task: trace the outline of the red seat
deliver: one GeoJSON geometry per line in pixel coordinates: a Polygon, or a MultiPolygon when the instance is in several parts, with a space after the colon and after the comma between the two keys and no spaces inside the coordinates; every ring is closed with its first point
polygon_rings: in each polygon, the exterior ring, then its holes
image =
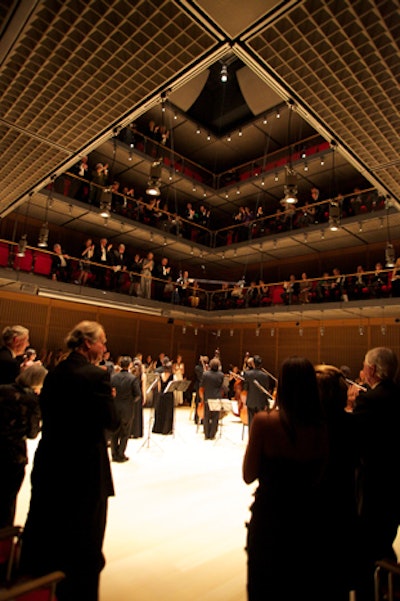
{"type": "Polygon", "coordinates": [[[14,260],[14,269],[19,270],[30,272],[32,270],[33,260],[33,254],[32,250],[28,249],[26,249],[24,257],[19,257],[16,253],[14,260]]]}
{"type": "Polygon", "coordinates": [[[38,251],[36,251],[34,255],[34,265],[33,272],[36,274],[49,276],[51,272],[52,262],[52,257],[50,254],[38,251]]]}
{"type": "Polygon", "coordinates": [[[4,242],[0,242],[0,266],[8,266],[9,256],[9,246],[8,244],[4,242]]]}

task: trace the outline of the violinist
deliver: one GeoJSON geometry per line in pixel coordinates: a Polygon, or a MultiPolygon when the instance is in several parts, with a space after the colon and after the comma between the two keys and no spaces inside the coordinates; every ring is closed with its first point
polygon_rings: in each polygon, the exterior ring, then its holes
{"type": "Polygon", "coordinates": [[[255,380],[264,388],[269,392],[271,392],[271,384],[270,379],[266,372],[262,370],[262,359],[259,355],[255,355],[247,360],[249,368],[243,373],[244,381],[244,387],[247,392],[246,402],[248,415],[248,427],[250,432],[251,423],[254,416],[257,412],[265,410],[269,403],[269,400],[265,393],[255,384],[255,380]]]}

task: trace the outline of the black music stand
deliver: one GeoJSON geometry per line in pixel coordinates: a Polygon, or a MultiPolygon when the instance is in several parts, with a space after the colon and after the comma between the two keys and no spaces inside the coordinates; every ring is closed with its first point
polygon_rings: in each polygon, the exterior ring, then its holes
{"type": "MultiPolygon", "coordinates": [[[[173,380],[169,382],[164,391],[164,393],[171,392],[179,391],[184,392],[188,389],[191,383],[191,380],[173,380]]],[[[175,434],[175,418],[173,421],[173,437],[175,434]]],[[[174,408],[174,418],[175,416],[175,406],[174,408]]]]}
{"type": "MultiPolygon", "coordinates": [[[[139,447],[138,452],[145,446],[148,448],[150,447],[152,427],[153,427],[154,419],[155,404],[153,399],[152,405],[150,408],[148,423],[148,430],[147,435],[143,442],[139,447]]],[[[145,392],[146,396],[155,388],[158,383],[160,378],[160,374],[156,372],[156,376],[154,380],[148,387],[145,392]]],[[[162,450],[162,447],[156,443],[155,443],[158,448],[162,450]]]]}
{"type": "Polygon", "coordinates": [[[215,439],[217,440],[222,438],[223,426],[223,420],[226,413],[232,412],[232,401],[228,399],[224,398],[220,398],[216,399],[208,399],[209,411],[219,411],[219,417],[218,422],[219,436],[215,439]]]}

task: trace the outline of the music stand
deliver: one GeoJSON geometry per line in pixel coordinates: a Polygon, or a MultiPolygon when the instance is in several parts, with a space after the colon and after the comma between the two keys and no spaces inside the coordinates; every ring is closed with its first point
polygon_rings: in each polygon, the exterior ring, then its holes
{"type": "MultiPolygon", "coordinates": [[[[152,427],[153,427],[154,419],[155,404],[153,399],[152,405],[150,408],[148,423],[148,430],[147,435],[143,442],[139,447],[138,452],[145,446],[150,447],[152,427]]],[[[156,372],[154,381],[149,385],[145,392],[146,398],[149,393],[150,394],[158,383],[160,378],[160,374],[156,372]]],[[[162,447],[156,443],[155,443],[158,448],[162,450],[162,447]]]]}
{"type": "MultiPolygon", "coordinates": [[[[191,380],[171,380],[167,385],[163,393],[179,391],[184,392],[188,389],[191,383],[191,380]]],[[[175,434],[175,418],[173,421],[173,437],[175,434]]],[[[175,415],[175,406],[174,408],[174,417],[175,415]]]]}
{"type": "Polygon", "coordinates": [[[209,411],[219,411],[218,427],[219,425],[219,440],[222,436],[223,426],[223,421],[225,414],[232,411],[232,401],[224,398],[218,399],[208,399],[209,411]]]}

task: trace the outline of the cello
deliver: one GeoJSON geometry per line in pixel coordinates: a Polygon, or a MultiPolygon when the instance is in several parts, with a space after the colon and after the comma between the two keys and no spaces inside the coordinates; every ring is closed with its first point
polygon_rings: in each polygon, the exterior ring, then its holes
{"type": "MultiPolygon", "coordinates": [[[[200,400],[197,406],[197,410],[196,412],[198,420],[199,421],[203,420],[204,418],[204,389],[200,386],[199,391],[200,400]]],[[[204,361],[204,359],[201,355],[200,360],[203,368],[203,372],[208,370],[208,363],[204,361]]]]}

